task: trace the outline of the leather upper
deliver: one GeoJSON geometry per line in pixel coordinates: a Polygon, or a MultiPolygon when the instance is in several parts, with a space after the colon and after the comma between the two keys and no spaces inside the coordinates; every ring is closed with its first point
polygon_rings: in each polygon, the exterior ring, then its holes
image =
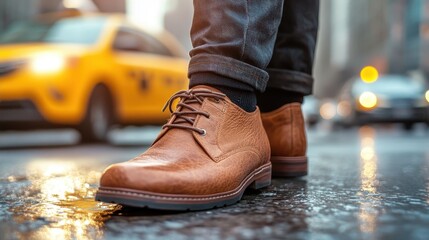
{"type": "Polygon", "coordinates": [[[280,108],[268,113],[262,113],[261,115],[263,124],[269,139],[271,148],[271,156],[291,157],[306,156],[307,145],[305,129],[305,124],[300,103],[292,103],[284,105],[280,108]]]}
{"type": "MultiPolygon", "coordinates": [[[[238,187],[243,180],[255,169],[269,162],[270,154],[269,142],[263,127],[258,109],[251,113],[245,112],[226,98],[222,100],[204,98],[202,104],[195,103],[191,105],[199,111],[208,113],[210,116],[197,115],[192,127],[205,130],[205,135],[188,129],[172,128],[164,128],[152,146],[144,153],[129,161],[112,165],[107,168],[101,178],[100,185],[106,187],[126,188],[159,193],[177,194],[202,195],[228,191],[238,187]]],[[[169,125],[176,120],[174,116],[169,121],[169,125]]],[[[213,88],[203,87],[212,91],[219,92],[213,88]]],[[[180,106],[177,111],[181,111],[180,106]]]]}

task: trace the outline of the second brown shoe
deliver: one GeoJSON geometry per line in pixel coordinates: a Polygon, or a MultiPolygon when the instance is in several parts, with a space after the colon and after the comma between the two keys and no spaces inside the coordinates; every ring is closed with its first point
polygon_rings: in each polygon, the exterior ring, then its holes
{"type": "Polygon", "coordinates": [[[271,148],[271,160],[274,177],[297,177],[307,175],[308,169],[308,161],[306,155],[307,145],[304,121],[300,103],[292,103],[282,106],[282,107],[271,112],[261,114],[263,124],[269,139],[271,148]]]}
{"type": "Polygon", "coordinates": [[[144,153],[129,161],[112,165],[106,169],[101,178],[99,188],[96,194],[96,200],[117,203],[129,206],[176,210],[198,210],[224,206],[235,203],[240,200],[246,188],[251,187],[256,189],[268,186],[271,181],[271,170],[269,142],[262,124],[259,110],[249,113],[244,111],[233,103],[223,94],[212,88],[206,87],[197,87],[190,90],[180,92],[173,96],[168,103],[170,111],[175,99],[181,99],[171,117],[151,147],[144,153]]]}

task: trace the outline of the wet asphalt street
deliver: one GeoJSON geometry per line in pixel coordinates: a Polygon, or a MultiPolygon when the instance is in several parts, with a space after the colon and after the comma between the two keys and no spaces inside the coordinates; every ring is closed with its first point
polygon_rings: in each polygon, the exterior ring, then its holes
{"type": "Polygon", "coordinates": [[[401,239],[429,239],[429,129],[422,125],[410,132],[406,132],[395,126],[379,127],[367,127],[331,131],[322,127],[308,132],[309,144],[310,173],[307,177],[296,179],[274,179],[270,187],[261,191],[248,191],[238,204],[225,208],[194,212],[171,212],[124,208],[116,205],[100,203],[93,200],[98,180],[103,169],[111,163],[127,160],[143,151],[157,134],[158,128],[131,128],[111,133],[112,145],[75,145],[78,135],[70,131],[49,131],[26,133],[0,133],[0,239],[176,239],[401,239]]]}

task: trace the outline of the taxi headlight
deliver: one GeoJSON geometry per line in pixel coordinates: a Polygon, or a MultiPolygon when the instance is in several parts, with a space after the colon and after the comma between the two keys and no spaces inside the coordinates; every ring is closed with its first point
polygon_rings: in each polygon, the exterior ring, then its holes
{"type": "Polygon", "coordinates": [[[37,55],[32,59],[32,60],[30,64],[31,70],[36,73],[38,74],[42,74],[58,72],[64,68],[66,60],[65,59],[61,54],[51,53],[45,53],[37,55]]]}

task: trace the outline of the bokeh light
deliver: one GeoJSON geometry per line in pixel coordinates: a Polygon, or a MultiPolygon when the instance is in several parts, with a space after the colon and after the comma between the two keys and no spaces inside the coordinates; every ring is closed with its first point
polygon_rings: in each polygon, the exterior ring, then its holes
{"type": "Polygon", "coordinates": [[[377,104],[377,97],[374,93],[370,92],[364,92],[360,95],[359,100],[359,102],[361,106],[367,109],[371,109],[375,107],[377,104]]]}
{"type": "Polygon", "coordinates": [[[344,100],[339,102],[337,108],[337,112],[340,116],[345,117],[349,116],[351,113],[352,112],[351,109],[350,103],[347,101],[344,100]]]}
{"type": "Polygon", "coordinates": [[[367,66],[363,68],[360,73],[361,80],[367,83],[371,83],[376,81],[377,80],[379,75],[378,71],[375,67],[371,66],[367,66]]]}
{"type": "Polygon", "coordinates": [[[334,103],[330,102],[325,102],[325,103],[321,105],[320,110],[320,114],[323,119],[328,120],[329,120],[335,117],[336,113],[336,107],[334,103]]]}

